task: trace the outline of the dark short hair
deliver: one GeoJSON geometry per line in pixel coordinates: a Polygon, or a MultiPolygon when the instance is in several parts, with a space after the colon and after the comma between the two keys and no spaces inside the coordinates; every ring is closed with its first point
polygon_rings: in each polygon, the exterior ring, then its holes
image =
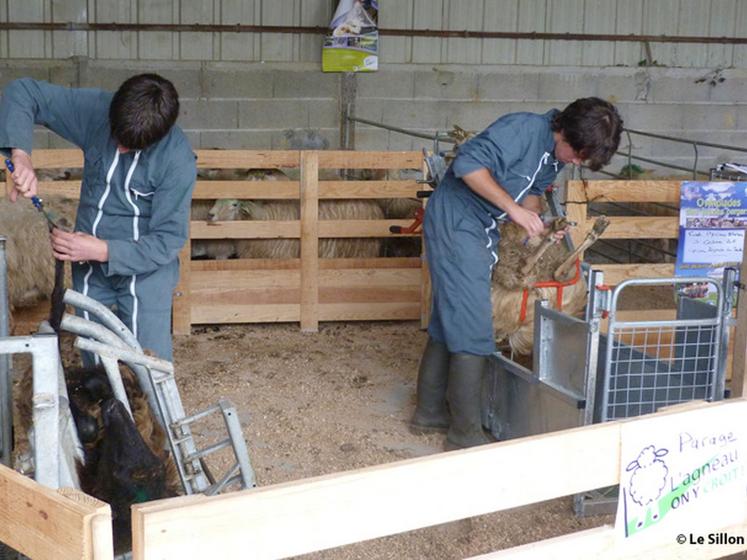
{"type": "Polygon", "coordinates": [[[168,80],[156,74],[139,74],[126,80],[115,93],[110,106],[109,117],[112,134],[119,144],[132,150],[141,150],[157,142],[165,136],[174,124],[179,114],[179,103],[178,94],[173,84],[168,80]]]}
{"type": "Polygon", "coordinates": [[[585,160],[588,167],[595,171],[608,163],[618,148],[623,128],[623,122],[616,108],[610,103],[602,99],[594,97],[576,99],[555,117],[552,123],[552,130],[556,132],[562,132],[565,139],[572,148],[585,160]]]}

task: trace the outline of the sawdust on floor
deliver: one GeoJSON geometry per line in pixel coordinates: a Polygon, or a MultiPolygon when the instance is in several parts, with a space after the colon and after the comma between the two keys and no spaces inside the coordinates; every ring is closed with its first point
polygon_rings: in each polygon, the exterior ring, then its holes
{"type": "MultiPolygon", "coordinates": [[[[406,428],[415,405],[415,381],[419,358],[428,335],[414,322],[383,322],[375,323],[323,323],[318,333],[302,333],[297,324],[273,324],[197,327],[191,336],[175,337],[175,366],[177,379],[187,414],[209,407],[221,397],[229,398],[238,409],[258,483],[263,486],[434,454],[442,451],[443,435],[414,436],[406,428]]],[[[441,559],[463,558],[609,523],[610,517],[577,518],[572,510],[572,501],[569,497],[307,555],[303,558],[344,560],[370,558],[418,558],[441,559]]],[[[197,437],[215,437],[223,420],[213,418],[197,429],[197,437]]],[[[219,459],[217,469],[226,468],[219,459]]],[[[552,458],[536,457],[539,462],[552,458]]]]}

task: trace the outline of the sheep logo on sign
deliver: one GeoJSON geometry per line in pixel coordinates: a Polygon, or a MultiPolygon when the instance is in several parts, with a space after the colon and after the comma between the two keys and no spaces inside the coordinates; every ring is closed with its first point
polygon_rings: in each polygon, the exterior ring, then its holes
{"type": "Polygon", "coordinates": [[[636,459],[628,464],[626,472],[633,471],[629,484],[629,494],[634,502],[641,506],[645,506],[657,499],[660,495],[666,484],[668,469],[664,461],[659,459],[668,453],[668,449],[656,449],[652,444],[642,450],[636,459]]]}

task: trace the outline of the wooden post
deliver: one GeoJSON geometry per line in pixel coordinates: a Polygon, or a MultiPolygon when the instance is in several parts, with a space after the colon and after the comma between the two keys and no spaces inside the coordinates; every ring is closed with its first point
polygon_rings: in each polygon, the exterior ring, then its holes
{"type": "MultiPolygon", "coordinates": [[[[566,214],[569,221],[575,222],[577,226],[571,229],[571,236],[574,247],[578,247],[586,236],[587,230],[587,208],[588,202],[584,186],[584,181],[577,180],[568,181],[566,199],[566,214]]],[[[583,260],[583,254],[579,257],[583,260]]]]}
{"type": "Polygon", "coordinates": [[[319,154],[314,151],[305,151],[301,153],[300,172],[301,266],[301,297],[300,308],[301,330],[307,332],[318,332],[319,314],[319,216],[318,210],[319,200],[319,154]]]}
{"type": "Polygon", "coordinates": [[[190,276],[192,263],[191,262],[191,240],[189,236],[179,256],[180,264],[180,271],[179,281],[175,289],[174,294],[172,308],[172,329],[174,335],[189,335],[191,331],[191,285],[190,276]]]}
{"type": "Polygon", "coordinates": [[[733,358],[731,384],[730,383],[732,397],[741,397],[747,395],[747,378],[745,375],[745,369],[747,366],[747,291],[744,286],[747,279],[747,246],[747,235],[745,235],[745,242],[739,279],[740,285],[737,310],[737,323],[735,333],[735,340],[733,358]]]}

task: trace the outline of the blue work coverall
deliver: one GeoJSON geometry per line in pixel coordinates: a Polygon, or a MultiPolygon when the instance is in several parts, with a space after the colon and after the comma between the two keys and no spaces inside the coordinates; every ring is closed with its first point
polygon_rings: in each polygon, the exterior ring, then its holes
{"type": "Polygon", "coordinates": [[[492,268],[498,263],[499,223],[507,217],[503,211],[471,190],[461,177],[482,168],[487,169],[498,183],[515,201],[520,202],[527,195],[541,195],[554,179],[563,165],[554,158],[555,145],[551,123],[558,110],[552,110],[545,114],[515,113],[505,115],[460,147],[444,178],[429,199],[424,219],[424,237],[432,284],[432,311],[428,331],[432,338],[446,345],[450,353],[464,353],[476,355],[489,355],[495,351],[490,293],[492,268]]]}
{"type": "Polygon", "coordinates": [[[11,148],[19,148],[31,154],[34,123],[42,125],[84,150],[83,176],[75,229],[108,242],[108,262],[72,263],[73,288],[113,309],[135,335],[143,348],[152,350],[161,358],[172,361],[171,315],[173,292],[179,277],[178,255],[187,238],[191,198],[196,176],[195,156],[183,131],[175,125],[160,141],[143,150],[119,153],[117,140],[112,137],[109,120],[109,108],[114,94],[96,89],[72,89],[26,78],[13,81],[4,89],[0,106],[0,149],[8,156],[11,148]]]}

